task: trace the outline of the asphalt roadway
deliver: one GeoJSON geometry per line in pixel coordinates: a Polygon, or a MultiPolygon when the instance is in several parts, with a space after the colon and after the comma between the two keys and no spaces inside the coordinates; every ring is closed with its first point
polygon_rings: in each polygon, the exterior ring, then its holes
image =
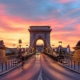
{"type": "Polygon", "coordinates": [[[23,68],[20,66],[9,72],[1,76],[0,75],[0,80],[80,80],[80,74],[74,72],[65,68],[62,66],[58,64],[53,60],[47,56],[43,54],[38,55],[40,54],[36,55],[35,55],[25,62],[25,66],[24,64],[23,68]]]}

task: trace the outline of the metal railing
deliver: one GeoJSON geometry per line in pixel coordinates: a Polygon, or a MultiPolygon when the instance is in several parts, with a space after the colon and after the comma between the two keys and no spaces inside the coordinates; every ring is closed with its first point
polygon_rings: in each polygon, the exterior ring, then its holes
{"type": "Polygon", "coordinates": [[[80,61],[74,61],[71,56],[67,57],[68,58],[64,57],[64,59],[60,60],[58,60],[58,57],[53,55],[54,54],[45,53],[46,55],[55,60],[57,60],[55,61],[67,68],[76,72],[80,73],[80,61]]]}
{"type": "MultiPolygon", "coordinates": [[[[0,65],[0,75],[1,75],[10,71],[21,65],[22,64],[17,62],[19,62],[19,59],[15,58],[14,59],[8,60],[5,62],[1,62],[0,65]]],[[[27,56],[25,56],[25,60],[27,60],[33,55],[35,54],[27,54],[27,56]]]]}
{"type": "Polygon", "coordinates": [[[11,59],[13,60],[9,60],[5,62],[1,62],[0,65],[0,75],[1,75],[11,70],[20,65],[21,64],[13,64],[15,63],[19,60],[16,59],[11,59]]]}
{"type": "Polygon", "coordinates": [[[64,59],[61,64],[70,69],[79,73],[80,73],[80,61],[75,61],[72,59],[64,59]]]}

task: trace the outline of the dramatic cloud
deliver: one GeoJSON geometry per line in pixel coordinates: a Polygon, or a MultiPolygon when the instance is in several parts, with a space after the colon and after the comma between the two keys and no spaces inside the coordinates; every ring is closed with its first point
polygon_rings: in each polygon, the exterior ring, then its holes
{"type": "Polygon", "coordinates": [[[3,39],[5,42],[6,46],[9,46],[13,44],[13,43],[17,44],[18,39],[23,39],[23,44],[29,44],[29,34],[28,30],[29,26],[34,25],[47,25],[51,26],[52,30],[53,28],[51,35],[51,44],[55,44],[55,46],[58,46],[58,41],[61,40],[63,41],[63,46],[67,46],[69,43],[71,46],[71,47],[75,46],[75,45],[79,39],[80,33],[80,0],[0,0],[0,39],[3,39]]]}

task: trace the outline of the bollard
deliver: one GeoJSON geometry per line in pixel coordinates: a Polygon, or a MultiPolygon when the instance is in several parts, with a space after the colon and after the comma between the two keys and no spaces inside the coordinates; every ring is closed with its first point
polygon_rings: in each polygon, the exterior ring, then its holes
{"type": "Polygon", "coordinates": [[[3,63],[1,63],[2,65],[2,73],[3,71],[3,63]]]}
{"type": "Polygon", "coordinates": [[[74,60],[74,71],[75,69],[75,64],[76,62],[74,60]]]}
{"type": "Polygon", "coordinates": [[[9,64],[9,60],[7,63],[9,65],[7,66],[9,70],[10,67],[9,64]]]}
{"type": "Polygon", "coordinates": [[[79,61],[78,63],[78,72],[79,70],[79,61]]]}
{"type": "Polygon", "coordinates": [[[72,67],[72,59],[71,61],[71,69],[72,67]]]}
{"type": "Polygon", "coordinates": [[[12,64],[12,59],[11,62],[11,69],[13,65],[12,64]]]}
{"type": "Polygon", "coordinates": [[[70,66],[70,60],[68,60],[69,68],[70,66]]]}
{"type": "Polygon", "coordinates": [[[5,62],[5,70],[7,70],[7,62],[5,62]]]}

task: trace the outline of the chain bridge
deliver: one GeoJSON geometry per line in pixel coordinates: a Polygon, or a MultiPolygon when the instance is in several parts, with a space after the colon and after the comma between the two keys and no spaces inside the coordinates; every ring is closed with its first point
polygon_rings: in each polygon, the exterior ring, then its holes
{"type": "MultiPolygon", "coordinates": [[[[62,54],[61,49],[58,49],[58,54],[56,51],[55,52],[51,46],[50,41],[51,37],[50,39],[50,34],[52,30],[50,26],[30,26],[30,28],[28,30],[30,34],[30,44],[28,49],[25,53],[27,54],[24,57],[24,65],[22,66],[21,67],[22,63],[23,62],[16,63],[21,59],[16,58],[17,56],[17,54],[13,56],[9,56],[5,58],[7,58],[7,60],[2,62],[1,60],[0,62],[0,80],[80,80],[80,62],[78,62],[74,61],[72,56],[70,55],[68,55],[62,54]],[[38,55],[37,52],[38,54],[37,50],[38,52],[36,45],[37,40],[42,40],[44,44],[43,49],[42,47],[41,53],[40,51],[38,55]]],[[[21,52],[21,50],[19,54],[23,54],[21,52]]],[[[1,49],[3,49],[2,47],[1,49]]]]}

